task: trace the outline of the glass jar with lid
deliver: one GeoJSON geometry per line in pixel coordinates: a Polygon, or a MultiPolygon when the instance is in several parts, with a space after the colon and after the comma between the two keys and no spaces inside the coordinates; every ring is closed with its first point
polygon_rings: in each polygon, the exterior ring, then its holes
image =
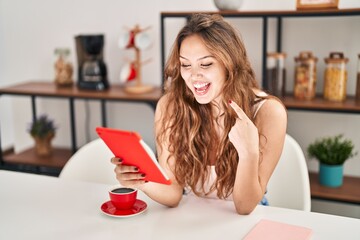
{"type": "Polygon", "coordinates": [[[316,65],[318,59],[314,56],[312,52],[308,51],[300,52],[299,56],[295,57],[295,62],[296,64],[295,69],[294,98],[305,100],[310,100],[315,97],[316,89],[317,74],[316,65]]]}
{"type": "Polygon", "coordinates": [[[356,95],[355,97],[357,101],[360,101],[360,54],[358,54],[357,72],[357,76],[356,91],[356,95]]]}
{"type": "Polygon", "coordinates": [[[285,95],[286,83],[286,75],[285,62],[286,54],[284,53],[272,52],[274,53],[268,53],[267,56],[267,61],[266,78],[265,89],[271,94],[277,96],[283,96],[285,95]]]}
{"type": "Polygon", "coordinates": [[[57,57],[57,59],[54,65],[55,69],[55,82],[57,86],[62,87],[72,86],[73,84],[72,73],[73,75],[73,68],[71,62],[70,63],[69,58],[70,50],[67,48],[56,48],[55,50],[55,54],[57,57]]]}
{"type": "Polygon", "coordinates": [[[348,58],[345,58],[343,53],[339,52],[331,52],[328,58],[325,58],[326,67],[325,72],[324,94],[324,98],[331,101],[342,101],[346,99],[347,78],[347,74],[346,63],[348,62],[348,58]]]}

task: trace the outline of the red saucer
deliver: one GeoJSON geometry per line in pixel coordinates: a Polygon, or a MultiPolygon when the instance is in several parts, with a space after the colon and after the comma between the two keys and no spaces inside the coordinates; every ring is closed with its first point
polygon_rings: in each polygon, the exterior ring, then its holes
{"type": "Polygon", "coordinates": [[[144,201],[137,199],[134,205],[131,209],[127,209],[123,210],[117,209],[115,207],[110,200],[104,203],[101,205],[101,209],[103,213],[109,216],[116,217],[129,217],[137,215],[142,213],[147,209],[147,205],[144,201]]]}

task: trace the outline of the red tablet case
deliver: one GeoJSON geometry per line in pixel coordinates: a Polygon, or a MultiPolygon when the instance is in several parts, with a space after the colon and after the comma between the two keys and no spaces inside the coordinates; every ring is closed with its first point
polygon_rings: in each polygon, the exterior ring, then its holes
{"type": "Polygon", "coordinates": [[[161,167],[156,159],[155,155],[152,151],[141,138],[139,134],[135,132],[121,130],[102,127],[97,127],[96,131],[99,136],[105,143],[116,157],[122,158],[122,164],[135,166],[139,168],[139,172],[146,174],[145,181],[150,181],[169,185],[171,182],[164,171],[161,167]]]}

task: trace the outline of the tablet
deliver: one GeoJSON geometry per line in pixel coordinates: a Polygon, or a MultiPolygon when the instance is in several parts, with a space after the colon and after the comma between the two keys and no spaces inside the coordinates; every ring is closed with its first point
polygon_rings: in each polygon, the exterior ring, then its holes
{"type": "Polygon", "coordinates": [[[99,136],[105,143],[115,156],[122,159],[122,164],[135,166],[139,168],[139,172],[145,174],[145,181],[157,182],[158,183],[170,185],[171,181],[162,168],[159,164],[153,152],[149,146],[143,141],[138,133],[130,131],[126,131],[118,129],[114,129],[102,127],[97,127],[96,131],[99,136]]]}

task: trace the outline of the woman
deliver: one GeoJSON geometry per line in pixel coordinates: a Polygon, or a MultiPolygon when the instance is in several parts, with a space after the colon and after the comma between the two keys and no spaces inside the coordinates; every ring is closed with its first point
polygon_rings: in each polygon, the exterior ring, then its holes
{"type": "Polygon", "coordinates": [[[150,182],[146,183],[136,167],[121,165],[121,159],[113,158],[112,163],[116,164],[115,173],[121,185],[139,188],[152,199],[162,204],[173,207],[178,205],[183,195],[183,191],[203,197],[213,197],[233,201],[237,212],[241,214],[249,214],[263,198],[266,191],[266,186],[282,152],[286,132],[287,118],[286,110],[279,100],[266,94],[260,90],[249,62],[244,45],[235,29],[219,15],[194,14],[184,28],[179,32],[165,68],[165,77],[168,81],[164,96],[159,100],[155,115],[155,125],[158,159],[172,181],[170,186],[150,182]]]}

